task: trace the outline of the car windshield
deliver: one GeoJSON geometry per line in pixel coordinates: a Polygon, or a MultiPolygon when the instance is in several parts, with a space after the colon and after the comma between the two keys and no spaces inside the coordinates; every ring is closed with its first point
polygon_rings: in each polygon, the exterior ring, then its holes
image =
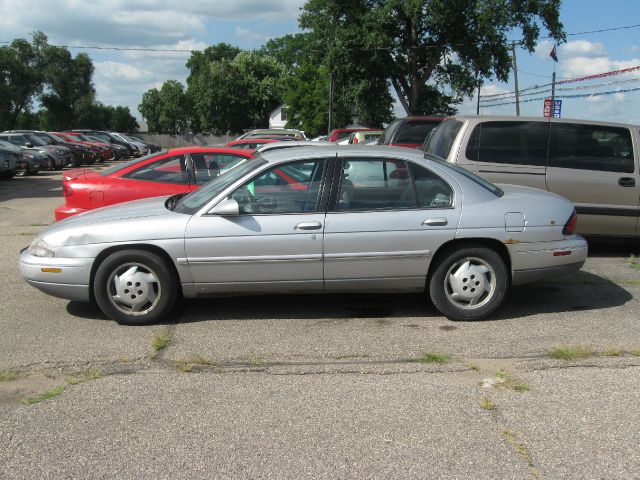
{"type": "Polygon", "coordinates": [[[66,140],[61,137],[54,134],[49,133],[48,135],[55,140],[59,142],[66,142],[66,140]]]}
{"type": "Polygon", "coordinates": [[[2,140],[0,140],[0,146],[1,148],[15,152],[21,152],[20,148],[6,141],[2,140]]]}
{"type": "Polygon", "coordinates": [[[127,168],[140,162],[148,160],[148,159],[163,155],[167,153],[166,149],[165,151],[155,152],[146,156],[134,159],[124,163],[117,165],[105,170],[100,173],[101,176],[107,176],[115,173],[127,168]]]}
{"type": "Polygon", "coordinates": [[[37,136],[38,135],[32,134],[25,134],[26,136],[32,144],[41,146],[48,145],[37,136]]]}
{"type": "Polygon", "coordinates": [[[87,141],[91,142],[92,140],[88,137],[85,135],[81,133],[74,135],[81,140],[86,141],[87,141]]]}
{"type": "Polygon", "coordinates": [[[136,142],[136,141],[124,134],[118,134],[123,140],[131,142],[136,142]]]}
{"type": "Polygon", "coordinates": [[[178,199],[173,206],[172,210],[176,212],[192,215],[196,212],[225,189],[244,176],[260,167],[266,163],[264,159],[257,157],[246,162],[213,179],[200,189],[192,192],[178,199]]]}
{"type": "Polygon", "coordinates": [[[425,153],[425,158],[436,162],[442,167],[453,170],[486,189],[498,197],[502,197],[504,195],[504,191],[492,183],[486,180],[464,168],[456,164],[448,162],[440,157],[433,155],[429,153],[425,153]]]}

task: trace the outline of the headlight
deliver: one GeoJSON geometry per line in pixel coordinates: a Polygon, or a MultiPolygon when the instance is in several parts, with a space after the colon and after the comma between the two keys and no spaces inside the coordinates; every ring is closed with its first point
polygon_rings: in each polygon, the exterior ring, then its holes
{"type": "Polygon", "coordinates": [[[39,257],[56,257],[54,252],[43,239],[35,238],[31,243],[28,249],[29,253],[34,256],[39,257]]]}

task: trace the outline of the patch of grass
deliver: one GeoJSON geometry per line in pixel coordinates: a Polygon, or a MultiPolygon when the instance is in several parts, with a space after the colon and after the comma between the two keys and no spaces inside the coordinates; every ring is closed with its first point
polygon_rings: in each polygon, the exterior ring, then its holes
{"type": "Polygon", "coordinates": [[[629,350],[629,353],[634,356],[640,356],[640,348],[637,348],[629,350]]]}
{"type": "Polygon", "coordinates": [[[33,397],[28,398],[22,403],[29,405],[33,405],[52,398],[59,396],[64,390],[64,385],[59,385],[53,389],[39,394],[33,397]]]}
{"type": "Polygon", "coordinates": [[[172,339],[172,335],[168,328],[156,334],[152,342],[152,347],[156,353],[166,348],[170,345],[172,339]]]}
{"type": "Polygon", "coordinates": [[[479,365],[471,362],[468,362],[464,364],[470,369],[475,371],[479,371],[480,369],[479,365]]]}
{"type": "Polygon", "coordinates": [[[199,356],[185,359],[171,359],[171,363],[178,368],[181,372],[188,373],[192,371],[195,366],[217,366],[217,363],[215,361],[209,360],[199,356]]]}
{"type": "Polygon", "coordinates": [[[425,363],[429,364],[434,363],[441,364],[446,363],[450,361],[450,357],[448,355],[435,353],[426,353],[419,357],[411,360],[412,362],[421,363],[425,363]]]}
{"type": "Polygon", "coordinates": [[[530,391],[530,387],[527,383],[523,382],[516,378],[512,377],[506,370],[502,369],[497,371],[495,375],[501,381],[495,385],[500,388],[512,390],[518,392],[526,392],[530,391]]]}
{"type": "Polygon", "coordinates": [[[75,385],[89,381],[98,379],[104,376],[104,372],[100,369],[94,368],[67,378],[67,383],[72,384],[70,385],[75,385]]]}
{"type": "Polygon", "coordinates": [[[553,349],[548,353],[551,358],[563,360],[572,360],[586,358],[592,356],[594,353],[592,348],[587,346],[560,346],[553,349]]]}
{"type": "Polygon", "coordinates": [[[636,256],[632,254],[627,261],[629,266],[634,269],[640,271],[640,257],[636,257],[636,256]]]}
{"type": "Polygon", "coordinates": [[[491,411],[495,410],[496,406],[495,404],[490,398],[486,397],[482,397],[480,400],[480,404],[481,408],[487,411],[491,411]]]}
{"type": "Polygon", "coordinates": [[[17,373],[12,371],[6,370],[4,371],[0,371],[0,382],[8,382],[16,380],[21,376],[17,373]]]}

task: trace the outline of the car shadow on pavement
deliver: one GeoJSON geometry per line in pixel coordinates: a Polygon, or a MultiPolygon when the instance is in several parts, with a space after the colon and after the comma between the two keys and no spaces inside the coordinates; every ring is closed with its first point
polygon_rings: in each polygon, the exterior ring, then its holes
{"type": "MultiPolygon", "coordinates": [[[[320,294],[316,295],[271,295],[224,297],[205,299],[185,299],[165,323],[193,323],[209,321],[264,320],[283,319],[300,319],[407,318],[436,318],[441,316],[423,294],[320,294]]],[[[573,275],[531,284],[513,287],[504,305],[488,321],[499,321],[539,314],[595,310],[623,305],[633,299],[633,295],[619,285],[607,279],[587,272],[582,271],[573,275]]],[[[97,320],[108,320],[94,304],[69,302],[67,308],[68,314],[81,318],[97,320]]]]}
{"type": "Polygon", "coordinates": [[[588,243],[589,257],[628,257],[632,255],[636,256],[640,256],[640,238],[625,238],[603,237],[586,237],[588,243]]]}
{"type": "Polygon", "coordinates": [[[43,171],[34,176],[16,177],[10,180],[0,180],[0,202],[18,198],[46,198],[57,197],[63,200],[61,173],[60,171],[43,171]]]}

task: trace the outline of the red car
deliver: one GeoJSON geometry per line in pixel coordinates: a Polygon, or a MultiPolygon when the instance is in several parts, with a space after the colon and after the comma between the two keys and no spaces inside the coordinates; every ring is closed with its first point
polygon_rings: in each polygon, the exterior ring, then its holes
{"type": "Polygon", "coordinates": [[[441,123],[444,117],[416,116],[406,117],[394,120],[384,131],[378,143],[382,145],[415,148],[421,148],[427,136],[431,130],[441,123]]]}
{"type": "Polygon", "coordinates": [[[183,147],[157,153],[153,155],[118,165],[101,172],[85,169],[76,169],[63,173],[63,192],[66,202],[55,210],[56,221],[90,210],[118,203],[150,197],[186,193],[196,189],[213,178],[253,157],[253,151],[219,147],[183,147]]]}
{"type": "Polygon", "coordinates": [[[90,142],[86,142],[72,135],[62,132],[50,132],[65,141],[82,145],[89,149],[93,158],[93,162],[102,162],[107,159],[104,156],[102,149],[96,145],[90,142]]]}
{"type": "Polygon", "coordinates": [[[368,128],[340,128],[334,129],[328,134],[327,141],[332,142],[337,142],[345,139],[349,137],[353,132],[375,130],[368,128]]]}
{"type": "Polygon", "coordinates": [[[85,134],[78,132],[68,131],[63,133],[64,134],[78,141],[80,141],[86,144],[98,147],[102,160],[110,160],[115,157],[113,149],[111,145],[103,142],[99,142],[88,138],[85,134]]]}
{"type": "Polygon", "coordinates": [[[236,140],[228,142],[225,146],[240,149],[250,149],[254,150],[263,145],[269,143],[274,143],[280,140],[275,139],[249,138],[244,139],[236,140]]]}

